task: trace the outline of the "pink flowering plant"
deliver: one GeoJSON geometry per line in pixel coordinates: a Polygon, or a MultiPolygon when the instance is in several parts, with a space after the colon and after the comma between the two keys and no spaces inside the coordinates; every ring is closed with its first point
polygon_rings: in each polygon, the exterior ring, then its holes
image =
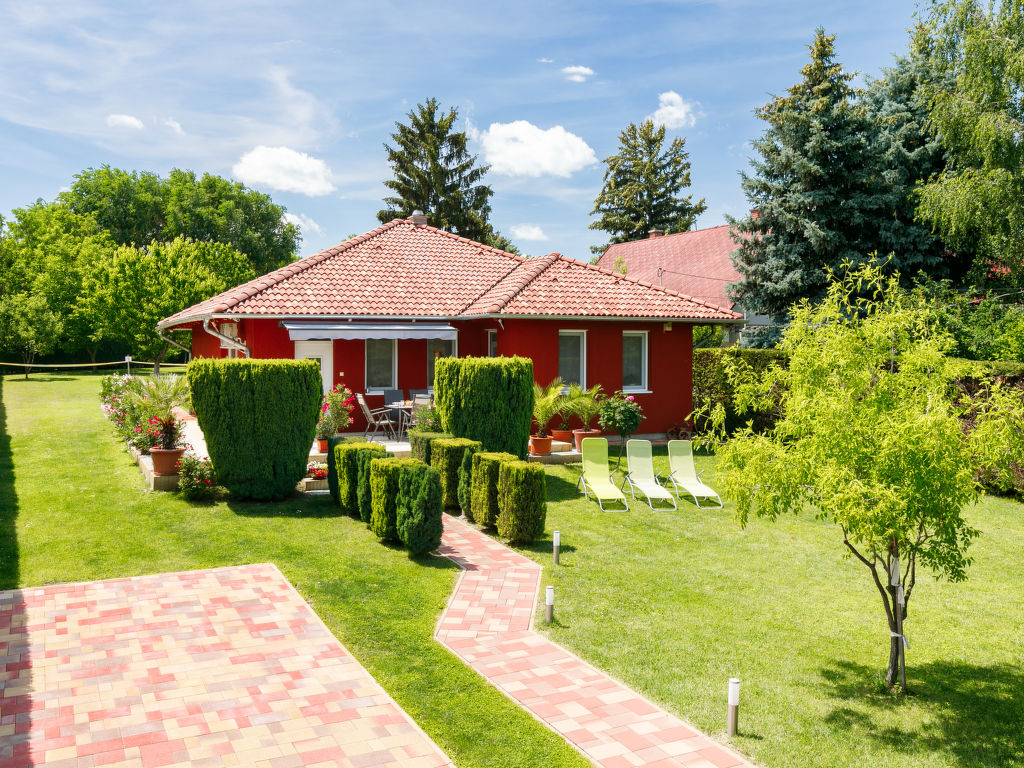
{"type": "Polygon", "coordinates": [[[633,395],[628,395],[620,390],[613,395],[605,399],[601,404],[598,414],[598,422],[602,430],[616,432],[621,438],[619,457],[620,462],[625,442],[631,434],[635,433],[643,419],[643,410],[633,395]]]}
{"type": "Polygon", "coordinates": [[[324,395],[321,406],[321,415],[316,428],[316,439],[326,440],[337,432],[349,427],[352,422],[351,412],[356,400],[351,390],[344,385],[339,383],[324,395]]]}
{"type": "Polygon", "coordinates": [[[307,476],[314,479],[319,480],[325,479],[327,477],[328,469],[327,464],[322,462],[310,462],[307,466],[307,476]]]}
{"type": "Polygon", "coordinates": [[[179,491],[184,499],[192,501],[201,500],[211,500],[216,496],[217,488],[217,483],[212,464],[207,457],[200,458],[190,453],[185,453],[176,464],[179,475],[179,491]]]}

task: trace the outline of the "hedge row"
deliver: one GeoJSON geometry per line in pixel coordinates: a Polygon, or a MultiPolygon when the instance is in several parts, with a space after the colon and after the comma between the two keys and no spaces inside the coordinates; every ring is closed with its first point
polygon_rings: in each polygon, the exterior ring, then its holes
{"type": "Polygon", "coordinates": [[[389,455],[382,444],[359,442],[353,443],[343,442],[335,445],[332,450],[338,491],[337,500],[343,511],[352,516],[369,521],[369,498],[366,499],[366,517],[362,516],[360,496],[368,494],[368,490],[361,493],[361,481],[365,480],[367,487],[369,474],[368,462],[375,458],[383,458],[389,455]],[[363,469],[363,464],[368,465],[363,469]]]}
{"type": "Polygon", "coordinates": [[[455,436],[448,433],[422,432],[412,429],[409,433],[410,448],[412,457],[427,464],[431,464],[431,442],[438,439],[449,439],[455,436]]]}
{"type": "Polygon", "coordinates": [[[399,489],[396,501],[396,527],[399,539],[410,552],[416,554],[432,551],[440,545],[443,530],[442,511],[442,493],[440,476],[436,469],[418,462],[403,466],[399,474],[399,489]]]}
{"type": "Polygon", "coordinates": [[[464,358],[443,358],[436,361],[434,385],[436,408],[444,428],[454,436],[481,442],[485,450],[511,453],[523,459],[526,455],[533,412],[533,362],[527,358],[515,357],[484,358],[468,357],[464,358]]]}
{"type": "Polygon", "coordinates": [[[370,528],[381,541],[393,542],[398,540],[397,525],[397,503],[399,492],[399,477],[404,467],[422,464],[418,460],[410,458],[378,458],[370,461],[369,479],[371,502],[370,528]]]}
{"type": "Polygon", "coordinates": [[[430,443],[430,465],[439,472],[441,485],[443,506],[447,509],[459,508],[460,504],[459,494],[460,482],[460,473],[466,452],[474,453],[481,448],[481,443],[464,438],[437,438],[430,443]]]}
{"type": "MultiPolygon", "coordinates": [[[[780,416],[776,409],[738,414],[733,406],[734,390],[727,377],[725,360],[729,359],[741,362],[759,374],[775,363],[784,367],[788,362],[785,354],[772,349],[722,348],[694,349],[693,356],[693,408],[698,411],[707,406],[722,405],[726,412],[725,430],[730,433],[752,420],[755,431],[760,432],[772,428],[780,416]]],[[[706,424],[703,418],[695,418],[694,429],[698,432],[704,431],[706,424]]]]}
{"type": "Polygon", "coordinates": [[[504,462],[516,461],[517,457],[509,453],[491,452],[476,452],[471,459],[470,519],[483,527],[495,527],[500,511],[498,505],[498,480],[499,466],[504,462]]]}
{"type": "Polygon", "coordinates": [[[522,461],[500,462],[497,492],[499,511],[497,526],[499,535],[513,543],[526,543],[543,533],[546,517],[546,485],[544,468],[541,464],[522,461]]]}
{"type": "Polygon", "coordinates": [[[322,384],[319,366],[315,361],[293,360],[210,359],[204,358],[191,361],[186,372],[192,396],[193,407],[206,440],[209,457],[216,468],[218,480],[234,497],[243,499],[278,500],[290,494],[305,474],[320,409],[322,384]]]}

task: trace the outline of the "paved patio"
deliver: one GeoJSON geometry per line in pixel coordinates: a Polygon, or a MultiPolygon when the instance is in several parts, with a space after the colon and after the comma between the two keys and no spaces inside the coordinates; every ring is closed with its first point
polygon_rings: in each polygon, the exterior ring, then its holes
{"type": "Polygon", "coordinates": [[[437,626],[436,638],[486,679],[561,736],[601,768],[669,767],[710,768],[750,766],[745,760],[612,678],[531,629],[542,569],[537,563],[519,554],[458,519],[445,515],[442,545],[438,550],[463,568],[457,587],[437,626]]]}
{"type": "Polygon", "coordinates": [[[450,761],[349,654],[273,565],[264,564],[0,592],[0,767],[44,765],[60,768],[191,766],[252,766],[263,768],[402,766],[420,768],[451,766],[450,761]]]}

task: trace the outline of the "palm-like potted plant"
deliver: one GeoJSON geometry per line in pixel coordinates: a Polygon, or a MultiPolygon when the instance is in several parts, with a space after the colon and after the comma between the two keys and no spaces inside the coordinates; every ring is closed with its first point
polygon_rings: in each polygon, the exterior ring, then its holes
{"type": "Polygon", "coordinates": [[[550,430],[552,439],[557,442],[568,443],[572,442],[572,431],[569,424],[569,419],[573,414],[571,408],[571,401],[563,383],[563,388],[560,392],[557,402],[557,409],[555,416],[559,417],[558,427],[550,430]]]}
{"type": "Polygon", "coordinates": [[[544,387],[534,383],[534,406],[533,413],[534,419],[537,424],[537,433],[530,438],[530,451],[535,455],[546,455],[550,453],[552,439],[547,431],[548,424],[558,412],[562,404],[562,391],[564,385],[560,377],[557,377],[544,387]]]}
{"type": "Polygon", "coordinates": [[[150,415],[151,420],[159,431],[159,443],[150,449],[154,475],[178,475],[175,465],[184,453],[185,449],[182,440],[180,423],[173,412],[175,408],[188,408],[190,404],[190,395],[186,377],[173,374],[156,374],[136,380],[131,397],[150,415]]]}
{"type": "Polygon", "coordinates": [[[592,429],[591,424],[600,411],[603,398],[601,385],[595,385],[589,389],[585,389],[579,385],[571,385],[567,394],[567,410],[580,419],[582,427],[572,431],[576,450],[581,451],[582,440],[587,437],[597,437],[603,432],[599,429],[592,429]]]}

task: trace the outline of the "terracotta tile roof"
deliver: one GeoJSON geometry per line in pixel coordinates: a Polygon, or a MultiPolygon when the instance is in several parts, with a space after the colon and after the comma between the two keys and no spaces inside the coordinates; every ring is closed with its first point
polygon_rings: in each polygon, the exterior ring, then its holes
{"type": "Polygon", "coordinates": [[[738,248],[730,234],[728,225],[714,227],[611,245],[598,260],[598,266],[612,270],[620,256],[627,265],[627,274],[640,280],[665,287],[718,306],[732,307],[734,302],[726,295],[725,288],[729,283],[739,280],[740,276],[733,265],[729,255],[738,248]],[[659,267],[662,272],[659,284],[659,267]]]}
{"type": "Polygon", "coordinates": [[[216,315],[264,315],[274,317],[436,317],[533,315],[625,317],[730,321],[740,317],[727,310],[602,269],[555,254],[531,259],[513,255],[435,228],[398,219],[367,233],[255,279],[160,321],[161,328],[216,315]]]}

